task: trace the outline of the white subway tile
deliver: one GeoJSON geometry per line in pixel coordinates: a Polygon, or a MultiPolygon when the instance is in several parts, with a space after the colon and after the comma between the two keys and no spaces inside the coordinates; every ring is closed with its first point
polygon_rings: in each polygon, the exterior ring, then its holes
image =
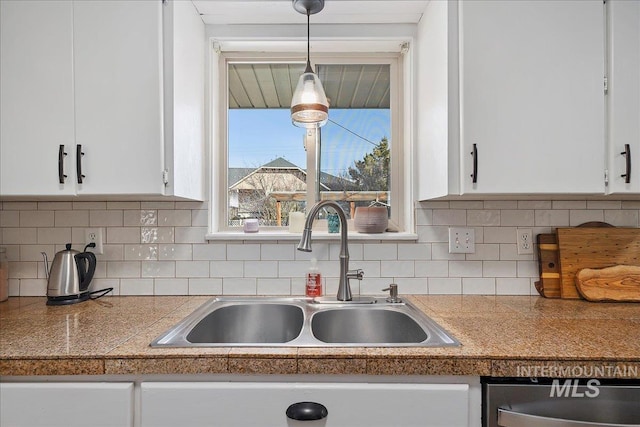
{"type": "Polygon", "coordinates": [[[1,233],[3,245],[18,244],[34,244],[39,243],[37,237],[37,228],[3,228],[1,233]]]}
{"type": "Polygon", "coordinates": [[[597,221],[604,222],[604,212],[601,210],[570,210],[570,221],[569,225],[573,227],[580,225],[587,222],[597,221]]]}
{"type": "Polygon", "coordinates": [[[193,253],[192,245],[188,244],[159,244],[159,260],[192,260],[192,251],[193,253]]]}
{"type": "Polygon", "coordinates": [[[199,227],[208,227],[209,220],[208,217],[208,212],[205,208],[205,210],[192,210],[191,213],[192,219],[191,217],[192,225],[192,226],[199,227]]]}
{"type": "Polygon", "coordinates": [[[0,227],[20,227],[20,211],[6,211],[0,210],[0,227]]]}
{"type": "Polygon", "coordinates": [[[114,296],[120,294],[120,279],[115,279],[95,278],[91,281],[90,288],[89,286],[90,291],[98,291],[109,288],[113,288],[112,291],[104,296],[114,296]]]}
{"type": "Polygon", "coordinates": [[[569,226],[569,210],[535,210],[535,225],[538,226],[561,227],[565,227],[569,226]]]}
{"type": "Polygon", "coordinates": [[[421,201],[423,202],[419,202],[419,207],[422,209],[449,209],[450,205],[451,204],[447,201],[421,201]]]}
{"type": "Polygon", "coordinates": [[[72,241],[72,237],[71,228],[63,228],[37,228],[37,243],[42,244],[64,244],[72,241]]]}
{"type": "Polygon", "coordinates": [[[640,211],[630,210],[604,210],[604,221],[612,225],[619,227],[640,227],[639,216],[640,211]]]}
{"type": "Polygon", "coordinates": [[[37,210],[38,202],[16,202],[4,201],[1,209],[8,211],[13,210],[19,211],[24,210],[37,210]]]}
{"type": "Polygon", "coordinates": [[[206,202],[194,201],[176,201],[175,204],[175,209],[186,209],[194,211],[198,210],[202,210],[206,211],[208,207],[208,203],[206,202]]]}
{"type": "Polygon", "coordinates": [[[222,279],[218,278],[188,278],[189,286],[189,295],[222,295],[222,279]]]}
{"type": "Polygon", "coordinates": [[[494,278],[462,278],[462,293],[469,295],[496,295],[496,284],[494,278]]]}
{"type": "Polygon", "coordinates": [[[228,278],[235,277],[244,277],[244,263],[241,261],[210,261],[210,277],[228,278]]]}
{"type": "Polygon", "coordinates": [[[458,295],[462,293],[462,285],[461,278],[428,278],[428,293],[433,295],[434,294],[454,294],[458,295]]]}
{"type": "Polygon", "coordinates": [[[449,277],[449,261],[415,261],[415,277],[449,277]]]}
{"type": "MultiPolygon", "coordinates": [[[[312,259],[323,260],[329,260],[329,249],[330,245],[327,243],[312,243],[312,252],[307,252],[296,250],[294,251],[295,261],[308,261],[312,259]]],[[[351,253],[352,245],[349,245],[349,249],[351,253]]],[[[295,245],[297,246],[297,242],[295,245]]]]}
{"type": "Polygon", "coordinates": [[[20,227],[52,227],[55,225],[54,216],[54,211],[21,211],[20,214],[20,227]]]}
{"type": "Polygon", "coordinates": [[[278,277],[296,278],[297,277],[302,278],[306,277],[306,274],[311,264],[307,261],[278,261],[278,277]]]}
{"type": "Polygon", "coordinates": [[[77,210],[105,210],[107,205],[106,202],[94,201],[96,202],[72,202],[72,209],[77,210]]]}
{"type": "Polygon", "coordinates": [[[117,210],[90,210],[89,213],[89,225],[93,227],[121,227],[124,225],[123,220],[123,211],[117,210]]]}
{"type": "Polygon", "coordinates": [[[465,260],[465,254],[449,253],[449,247],[448,243],[432,243],[432,260],[465,260]]]}
{"type": "MultiPolygon", "coordinates": [[[[360,261],[356,260],[351,262],[349,268],[352,270],[358,269],[363,270],[364,274],[364,278],[368,278],[381,277],[381,261],[360,261]]],[[[330,264],[332,268],[332,272],[326,273],[327,277],[339,277],[339,263],[334,261],[333,260],[330,264]]],[[[394,262],[392,261],[383,261],[386,262],[394,262]]],[[[328,269],[326,267],[323,271],[328,269]]],[[[356,281],[353,279],[352,283],[356,281]]]]}
{"type": "Polygon", "coordinates": [[[210,274],[209,267],[210,269],[210,263],[207,261],[176,261],[176,277],[184,277],[188,278],[193,277],[201,277],[208,278],[210,274]]]}
{"type": "Polygon", "coordinates": [[[516,261],[483,261],[483,277],[516,277],[516,261]]]}
{"type": "Polygon", "coordinates": [[[398,260],[398,251],[397,244],[387,243],[373,243],[364,245],[364,259],[369,260],[398,260]]]}
{"type": "Polygon", "coordinates": [[[141,264],[142,277],[154,277],[152,278],[161,277],[175,277],[175,262],[171,261],[142,261],[141,264]]]}
{"type": "MultiPolygon", "coordinates": [[[[424,278],[404,278],[397,280],[398,290],[400,298],[402,298],[406,295],[413,294],[428,294],[428,280],[424,278]]],[[[388,285],[384,287],[385,289],[388,285]]],[[[385,293],[388,294],[388,291],[385,293]]]]}
{"type": "Polygon", "coordinates": [[[435,243],[448,242],[448,226],[417,226],[418,242],[431,243],[435,243]]]}
{"type": "Polygon", "coordinates": [[[175,227],[175,243],[206,243],[205,236],[207,232],[207,227],[175,227]]]}
{"type": "Polygon", "coordinates": [[[431,209],[416,209],[416,225],[420,226],[423,225],[433,225],[433,210],[431,209]]]}
{"type": "Polygon", "coordinates": [[[517,277],[523,278],[521,277],[535,278],[539,277],[538,264],[536,261],[517,261],[517,277]]]}
{"type": "Polygon", "coordinates": [[[140,262],[136,261],[124,261],[120,262],[107,262],[107,277],[112,278],[141,278],[141,267],[140,262]]]}
{"type": "Polygon", "coordinates": [[[415,277],[414,265],[415,265],[414,261],[390,261],[384,260],[380,262],[381,269],[380,276],[385,277],[391,277],[395,278],[402,277],[404,278],[409,277],[415,277]]]}
{"type": "Polygon", "coordinates": [[[586,201],[568,201],[554,200],[556,201],[552,201],[552,209],[565,209],[569,210],[574,209],[586,209],[586,201]]]}
{"type": "Polygon", "coordinates": [[[152,244],[140,245],[136,244],[134,245],[124,245],[124,259],[127,261],[154,260],[158,260],[158,246],[152,244]]]}
{"type": "Polygon", "coordinates": [[[38,202],[37,205],[37,209],[40,210],[73,210],[73,203],[69,201],[70,202],[38,202]]]}
{"type": "Polygon", "coordinates": [[[522,200],[518,202],[518,209],[535,209],[533,210],[548,209],[546,210],[552,209],[552,205],[551,201],[528,200],[522,200]]]}
{"type": "Polygon", "coordinates": [[[103,261],[124,261],[124,245],[118,244],[103,244],[103,253],[100,259],[103,261]]]}
{"type": "Polygon", "coordinates": [[[294,252],[295,248],[293,244],[262,244],[260,248],[260,259],[266,261],[272,260],[279,261],[294,260],[295,256],[294,252]]]}
{"type": "Polygon", "coordinates": [[[116,210],[131,210],[140,209],[140,202],[134,201],[107,201],[106,209],[112,210],[110,209],[116,210]]]}
{"type": "Polygon", "coordinates": [[[517,234],[516,235],[517,227],[486,227],[484,230],[484,244],[493,243],[515,243],[517,234]]]}
{"type": "MultiPolygon", "coordinates": [[[[359,295],[370,295],[383,296],[389,293],[381,290],[388,287],[390,283],[393,283],[392,279],[388,278],[366,278],[361,282],[359,284],[359,295]]],[[[399,287],[399,292],[404,293],[404,290],[399,287]]],[[[422,279],[425,284],[425,291],[426,289],[426,279],[422,279]]],[[[355,281],[351,280],[351,284],[354,285],[355,281]]]]}
{"type": "Polygon", "coordinates": [[[160,226],[191,226],[191,210],[158,210],[158,220],[157,224],[160,226]]]}
{"type": "Polygon", "coordinates": [[[431,260],[431,244],[421,243],[402,243],[398,245],[398,260],[431,260]]]}
{"type": "Polygon", "coordinates": [[[227,260],[260,260],[261,250],[261,244],[227,244],[227,260]]]}
{"type": "Polygon", "coordinates": [[[484,209],[484,202],[480,200],[469,201],[463,200],[453,200],[449,202],[450,209],[484,209]]]}
{"type": "Polygon", "coordinates": [[[120,295],[154,295],[154,279],[120,279],[120,295]]]}
{"type": "Polygon", "coordinates": [[[244,277],[267,278],[273,278],[278,277],[278,261],[244,261],[244,277]]]}
{"type": "Polygon", "coordinates": [[[42,252],[46,253],[50,262],[52,261],[55,254],[55,249],[54,245],[19,245],[19,253],[17,258],[9,257],[9,252],[7,255],[10,261],[15,259],[16,260],[18,259],[24,262],[29,261],[42,262],[43,260],[42,252]]]}
{"type": "Polygon", "coordinates": [[[505,261],[521,261],[534,260],[534,254],[521,255],[517,253],[517,243],[511,244],[500,244],[500,260],[505,261]]]}
{"type": "Polygon", "coordinates": [[[9,279],[8,282],[8,293],[9,297],[13,297],[20,296],[20,279],[9,279]]]}
{"type": "Polygon", "coordinates": [[[531,295],[531,283],[530,279],[526,278],[496,278],[496,295],[531,295]]]}
{"type": "Polygon", "coordinates": [[[518,209],[518,202],[514,200],[485,200],[483,203],[483,209],[493,210],[497,209],[498,210],[509,210],[518,209]]]}
{"type": "Polygon", "coordinates": [[[257,286],[255,278],[223,278],[223,291],[224,295],[257,295],[257,286]]]}
{"type": "Polygon", "coordinates": [[[483,277],[483,261],[449,261],[449,277],[483,277]]]}
{"type": "Polygon", "coordinates": [[[226,244],[215,243],[217,244],[193,244],[193,260],[226,260],[226,244]]]}
{"type": "Polygon", "coordinates": [[[639,209],[640,211],[640,200],[634,201],[631,200],[621,201],[621,208],[624,209],[639,209]]]}
{"type": "Polygon", "coordinates": [[[438,210],[434,210],[433,215],[433,224],[436,226],[440,225],[459,226],[463,226],[467,225],[467,211],[462,209],[440,209],[438,210]]]}
{"type": "Polygon", "coordinates": [[[535,219],[534,210],[502,210],[501,213],[500,226],[531,226],[535,225],[535,219]]]}
{"type": "Polygon", "coordinates": [[[501,210],[467,210],[467,226],[499,226],[501,219],[501,210]]]}
{"type": "Polygon", "coordinates": [[[259,278],[257,281],[257,295],[290,295],[291,291],[291,283],[290,279],[286,278],[259,278]]]}
{"type": "Polygon", "coordinates": [[[170,279],[154,279],[154,295],[189,295],[189,284],[188,279],[177,279],[174,278],[170,279]]]}
{"type": "Polygon", "coordinates": [[[587,201],[587,209],[614,209],[618,210],[621,209],[622,201],[611,201],[595,200],[587,201]]]}
{"type": "Polygon", "coordinates": [[[121,244],[132,243],[141,243],[140,228],[134,227],[107,227],[106,230],[106,237],[105,242],[112,244],[117,243],[121,244]]]}
{"type": "Polygon", "coordinates": [[[27,296],[45,296],[47,291],[47,281],[44,279],[20,279],[19,295],[24,297],[27,296]]]}
{"type": "Polygon", "coordinates": [[[141,209],[146,210],[157,210],[161,209],[166,210],[171,210],[175,208],[175,202],[171,201],[151,201],[149,202],[141,202],[141,209]]]}
{"type": "MultiPolygon", "coordinates": [[[[8,278],[25,279],[43,277],[45,277],[45,274],[39,275],[38,272],[39,265],[42,264],[43,265],[42,261],[38,262],[37,261],[25,262],[18,262],[10,261],[8,268],[8,278]]],[[[53,258],[49,258],[50,262],[53,258]]]]}
{"type": "Polygon", "coordinates": [[[55,227],[89,227],[89,211],[85,210],[73,210],[69,211],[65,210],[61,210],[59,211],[55,211],[55,227]]]}
{"type": "MultiPolygon", "coordinates": [[[[351,243],[348,245],[350,260],[364,260],[364,244],[356,243],[351,243]]],[[[329,245],[329,260],[339,260],[339,256],[341,248],[341,244],[335,243],[329,245]]],[[[305,252],[296,251],[294,252],[303,254],[305,252]]],[[[316,253],[315,247],[313,253],[316,253]]]]}
{"type": "Polygon", "coordinates": [[[466,261],[481,260],[500,260],[500,244],[494,244],[476,243],[475,248],[475,252],[470,254],[466,254],[466,261]]]}

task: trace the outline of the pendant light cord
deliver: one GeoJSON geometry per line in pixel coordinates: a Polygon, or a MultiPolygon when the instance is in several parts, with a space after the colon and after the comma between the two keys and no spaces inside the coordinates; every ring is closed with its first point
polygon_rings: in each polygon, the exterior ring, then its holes
{"type": "Polygon", "coordinates": [[[311,68],[310,61],[310,10],[311,9],[307,8],[307,63],[305,71],[305,73],[314,73],[313,69],[311,68]]]}

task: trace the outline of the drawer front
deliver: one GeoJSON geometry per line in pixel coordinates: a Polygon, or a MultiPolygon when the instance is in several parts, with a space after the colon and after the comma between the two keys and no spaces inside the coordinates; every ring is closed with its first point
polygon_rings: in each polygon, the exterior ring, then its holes
{"type": "Polygon", "coordinates": [[[381,384],[353,383],[250,383],[146,382],[142,384],[141,413],[142,426],[154,427],[179,425],[200,426],[250,427],[287,426],[333,426],[366,427],[385,426],[402,427],[406,426],[455,427],[468,425],[469,386],[465,384],[381,384]],[[328,414],[325,418],[314,421],[296,421],[288,418],[286,414],[288,406],[299,402],[316,402],[326,407],[328,414]]]}

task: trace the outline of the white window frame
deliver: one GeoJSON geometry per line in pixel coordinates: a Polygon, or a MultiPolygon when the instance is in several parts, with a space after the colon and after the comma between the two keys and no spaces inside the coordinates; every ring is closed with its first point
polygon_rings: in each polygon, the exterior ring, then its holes
{"type": "MultiPolygon", "coordinates": [[[[413,240],[417,238],[414,227],[412,150],[412,102],[411,57],[408,53],[408,43],[400,43],[396,40],[384,42],[379,41],[334,40],[316,43],[311,59],[314,70],[317,65],[378,63],[391,65],[390,81],[392,85],[390,106],[391,112],[391,145],[390,188],[392,211],[389,227],[398,231],[372,235],[364,235],[350,231],[350,238],[358,240],[413,240]],[[385,47],[386,53],[379,52],[381,46],[385,47]],[[386,48],[394,45],[395,50],[386,48]]],[[[227,132],[228,93],[227,78],[228,62],[306,62],[306,52],[289,52],[287,48],[273,42],[211,41],[210,84],[210,120],[211,160],[209,226],[208,240],[296,240],[299,236],[288,233],[286,227],[263,227],[260,233],[249,234],[236,227],[229,227],[226,220],[228,179],[227,132]]],[[[314,238],[336,238],[335,234],[324,236],[320,233],[314,233],[314,238]]]]}

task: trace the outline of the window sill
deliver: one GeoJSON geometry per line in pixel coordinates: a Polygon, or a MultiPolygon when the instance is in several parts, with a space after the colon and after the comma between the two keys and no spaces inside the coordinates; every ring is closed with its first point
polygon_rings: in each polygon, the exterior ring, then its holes
{"type": "MultiPolygon", "coordinates": [[[[301,233],[291,233],[284,231],[278,231],[262,230],[255,233],[247,233],[234,231],[224,232],[208,233],[204,238],[209,241],[287,241],[296,242],[300,240],[301,233]]],[[[348,238],[350,242],[359,241],[359,242],[374,241],[417,241],[418,235],[414,233],[402,232],[388,232],[376,234],[366,234],[355,232],[348,232],[348,238]]],[[[340,234],[320,231],[313,231],[312,240],[329,241],[340,242],[340,234]]]]}

